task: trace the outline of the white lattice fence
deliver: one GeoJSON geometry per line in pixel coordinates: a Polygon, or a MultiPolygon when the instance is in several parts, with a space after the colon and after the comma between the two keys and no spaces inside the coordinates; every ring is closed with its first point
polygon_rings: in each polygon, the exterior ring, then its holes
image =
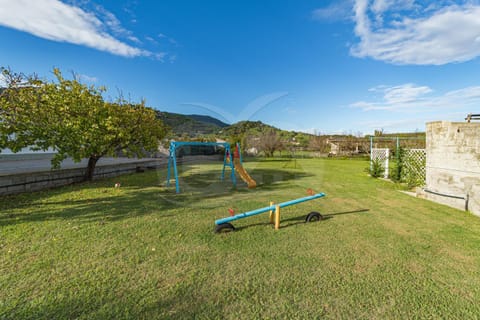
{"type": "Polygon", "coordinates": [[[371,151],[371,168],[373,165],[373,161],[379,161],[382,165],[384,169],[384,177],[388,179],[389,171],[389,149],[387,148],[372,148],[371,151]]]}
{"type": "Polygon", "coordinates": [[[426,168],[426,149],[405,149],[404,152],[402,161],[403,163],[402,175],[402,179],[413,185],[420,186],[425,184],[426,168]]]}

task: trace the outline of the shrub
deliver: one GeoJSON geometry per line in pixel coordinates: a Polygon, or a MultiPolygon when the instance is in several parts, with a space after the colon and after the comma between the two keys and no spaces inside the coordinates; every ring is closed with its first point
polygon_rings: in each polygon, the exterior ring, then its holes
{"type": "Polygon", "coordinates": [[[375,159],[371,161],[371,164],[369,168],[368,167],[368,171],[371,176],[375,178],[382,177],[385,171],[385,168],[384,168],[380,159],[375,159]]]}
{"type": "Polygon", "coordinates": [[[402,182],[402,180],[404,173],[404,159],[405,153],[404,149],[401,147],[397,150],[397,154],[396,157],[397,161],[392,173],[391,178],[392,181],[397,182],[402,182]]]}

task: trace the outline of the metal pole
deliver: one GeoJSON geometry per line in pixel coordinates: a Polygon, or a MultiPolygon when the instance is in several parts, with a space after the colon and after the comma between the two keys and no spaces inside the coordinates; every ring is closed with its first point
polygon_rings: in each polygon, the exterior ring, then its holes
{"type": "Polygon", "coordinates": [[[236,146],[237,149],[239,154],[240,163],[243,165],[243,161],[242,154],[240,146],[240,145],[237,141],[236,146]]]}
{"type": "Polygon", "coordinates": [[[227,164],[227,158],[228,150],[229,149],[225,148],[224,158],[222,171],[221,176],[221,181],[225,180],[224,179],[225,172],[225,168],[227,164]]]}
{"type": "Polygon", "coordinates": [[[234,159],[234,155],[232,153],[232,149],[231,151],[230,145],[227,146],[230,156],[230,161],[231,175],[231,179],[232,183],[236,189],[236,179],[235,172],[234,159]]]}
{"type": "Polygon", "coordinates": [[[370,136],[370,172],[374,171],[373,170],[373,136],[370,136]]]}
{"type": "Polygon", "coordinates": [[[172,156],[174,171],[175,181],[176,189],[176,193],[180,193],[179,183],[178,174],[177,166],[176,155],[176,146],[174,145],[173,151],[174,151],[172,156]]]}
{"type": "Polygon", "coordinates": [[[397,158],[396,156],[397,160],[397,164],[399,163],[400,159],[400,143],[398,135],[396,138],[396,148],[397,158]]]}
{"type": "Polygon", "coordinates": [[[173,154],[175,154],[175,148],[173,142],[170,143],[169,151],[169,155],[167,169],[167,181],[166,186],[169,187],[170,185],[170,180],[171,174],[170,169],[171,171],[172,153],[172,147],[173,149],[173,154]]]}
{"type": "MultiPolygon", "coordinates": [[[[270,224],[274,224],[274,214],[273,210],[269,210],[269,222],[270,224]]],[[[274,204],[274,202],[270,201],[270,206],[271,208],[274,204]]]]}
{"type": "Polygon", "coordinates": [[[275,207],[275,230],[279,230],[280,226],[280,207],[281,206],[277,205],[275,207]]]}
{"type": "Polygon", "coordinates": [[[170,177],[171,163],[171,159],[170,155],[168,159],[167,172],[167,177],[166,186],[169,187],[170,185],[170,177]]]}

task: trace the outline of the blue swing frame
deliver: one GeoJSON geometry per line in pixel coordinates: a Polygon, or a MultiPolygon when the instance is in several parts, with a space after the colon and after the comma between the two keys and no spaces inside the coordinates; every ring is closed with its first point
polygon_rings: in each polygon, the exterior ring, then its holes
{"type": "Polygon", "coordinates": [[[225,176],[225,167],[231,167],[231,172],[230,176],[234,187],[236,187],[236,182],[234,162],[232,161],[227,161],[228,156],[232,157],[231,147],[229,143],[225,142],[180,142],[172,141],[170,144],[169,153],[167,173],[167,177],[166,186],[169,187],[170,185],[171,170],[173,166],[173,170],[175,179],[176,193],[180,193],[180,189],[178,175],[176,153],[177,148],[185,146],[220,146],[224,147],[225,151],[222,171],[220,179],[223,181],[225,176]]]}

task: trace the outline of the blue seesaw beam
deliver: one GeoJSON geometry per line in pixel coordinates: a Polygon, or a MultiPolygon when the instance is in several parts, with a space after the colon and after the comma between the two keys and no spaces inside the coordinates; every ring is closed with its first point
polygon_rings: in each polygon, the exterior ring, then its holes
{"type": "Polygon", "coordinates": [[[229,217],[224,218],[216,220],[214,224],[219,225],[225,223],[256,215],[263,213],[268,211],[275,210],[277,205],[281,208],[312,200],[323,197],[325,197],[325,193],[319,193],[314,195],[296,199],[288,201],[275,205],[269,206],[246,212],[229,217]]]}

